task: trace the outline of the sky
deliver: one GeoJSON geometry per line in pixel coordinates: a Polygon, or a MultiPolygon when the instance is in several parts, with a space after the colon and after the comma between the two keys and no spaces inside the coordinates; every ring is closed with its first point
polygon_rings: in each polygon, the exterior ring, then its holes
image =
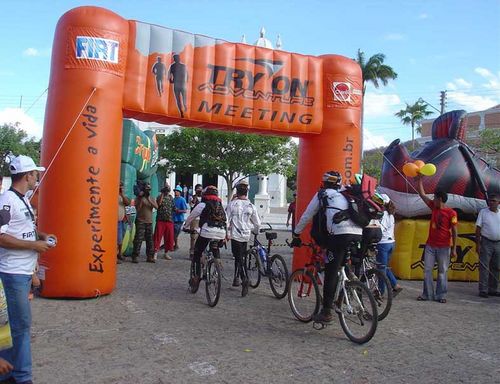
{"type": "Polygon", "coordinates": [[[274,45],[279,33],[283,44],[283,50],[310,55],[337,54],[355,58],[358,48],[368,57],[381,52],[386,56],[385,63],[393,68],[398,75],[397,79],[377,89],[369,84],[365,95],[364,140],[365,149],[388,144],[396,138],[407,140],[411,138],[411,128],[403,125],[394,114],[420,98],[439,110],[441,91],[447,90],[447,110],[464,109],[468,112],[482,111],[500,103],[500,0],[374,0],[340,1],[336,0],[280,1],[216,1],[143,0],[139,2],[104,0],[100,1],[58,0],[47,1],[0,0],[0,50],[0,124],[17,121],[29,135],[38,138],[42,136],[46,97],[50,72],[51,50],[56,25],[59,18],[67,11],[78,6],[91,5],[107,8],[126,18],[237,42],[245,34],[247,43],[252,44],[258,39],[260,28],[265,27],[267,37],[274,45]]]}

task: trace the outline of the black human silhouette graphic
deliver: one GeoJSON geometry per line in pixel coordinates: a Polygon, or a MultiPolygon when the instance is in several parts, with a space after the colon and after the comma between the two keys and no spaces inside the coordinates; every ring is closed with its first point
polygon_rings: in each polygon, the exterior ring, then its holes
{"type": "Polygon", "coordinates": [[[170,66],[168,73],[169,82],[174,84],[173,90],[176,100],[177,107],[179,111],[182,119],[184,116],[184,112],[188,111],[187,110],[186,101],[186,86],[188,77],[186,65],[180,62],[180,57],[178,54],[174,54],[173,57],[174,62],[170,66]]]}
{"type": "Polygon", "coordinates": [[[165,75],[166,69],[166,67],[164,63],[162,63],[162,60],[160,56],[157,57],[157,62],[153,65],[152,69],[152,73],[155,75],[156,83],[157,90],[160,97],[162,96],[163,92],[163,80],[165,75]]]}

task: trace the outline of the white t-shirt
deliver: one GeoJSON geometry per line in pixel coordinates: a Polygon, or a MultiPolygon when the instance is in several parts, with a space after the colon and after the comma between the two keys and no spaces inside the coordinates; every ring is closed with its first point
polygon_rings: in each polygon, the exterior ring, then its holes
{"type": "Polygon", "coordinates": [[[393,215],[390,215],[387,211],[383,211],[383,216],[380,220],[379,225],[381,227],[382,231],[382,238],[380,242],[378,243],[391,243],[395,242],[394,232],[395,224],[395,220],[393,215]]]}
{"type": "MultiPolygon", "coordinates": [[[[0,196],[0,207],[10,210],[11,219],[9,223],[0,227],[0,233],[9,235],[20,240],[31,241],[37,241],[36,229],[30,213],[27,207],[23,202],[20,197],[13,192],[9,190],[0,196]]],[[[0,247],[0,272],[14,274],[32,275],[35,269],[38,255],[37,251],[31,250],[8,249],[0,247]]],[[[24,200],[33,213],[33,209],[25,196],[24,200]]]]}
{"type": "Polygon", "coordinates": [[[500,241],[500,209],[497,209],[497,212],[493,212],[488,208],[483,208],[479,213],[476,223],[476,227],[477,226],[481,227],[481,235],[492,241],[500,241]]]}
{"type": "MultiPolygon", "coordinates": [[[[330,234],[338,235],[343,234],[350,234],[361,235],[363,230],[350,219],[345,220],[337,224],[333,223],[333,217],[338,211],[348,209],[348,202],[344,196],[339,191],[332,189],[326,189],[325,191],[327,195],[327,206],[326,213],[327,229],[330,234]]],[[[320,206],[319,203],[318,194],[316,193],[307,207],[295,228],[295,233],[300,234],[318,211],[320,206]]]]}
{"type": "Polygon", "coordinates": [[[258,231],[260,224],[260,219],[257,213],[256,207],[247,199],[235,199],[230,202],[226,209],[228,222],[228,230],[230,238],[240,242],[248,242],[250,238],[252,230],[258,231]]]}

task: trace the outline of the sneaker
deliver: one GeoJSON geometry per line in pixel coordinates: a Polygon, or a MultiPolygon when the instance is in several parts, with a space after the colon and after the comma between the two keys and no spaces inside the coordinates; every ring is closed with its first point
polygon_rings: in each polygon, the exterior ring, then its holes
{"type": "Polygon", "coordinates": [[[163,258],[166,260],[172,260],[172,257],[170,255],[166,254],[164,254],[163,258]]]}
{"type": "Polygon", "coordinates": [[[156,260],[158,259],[158,252],[155,252],[153,256],[153,259],[156,260]]]}
{"type": "Polygon", "coordinates": [[[240,286],[240,282],[238,277],[235,277],[232,284],[233,287],[238,287],[240,286]]]}
{"type": "Polygon", "coordinates": [[[150,263],[154,263],[156,262],[154,258],[155,257],[147,257],[146,262],[150,263]]]}
{"type": "Polygon", "coordinates": [[[319,323],[330,323],[333,319],[332,313],[330,308],[325,308],[323,307],[319,313],[314,315],[313,317],[313,321],[319,323]]]}
{"type": "Polygon", "coordinates": [[[132,263],[139,263],[139,262],[137,257],[132,257],[132,263]]]}
{"type": "Polygon", "coordinates": [[[488,294],[489,296],[500,297],[500,292],[488,292],[488,294]]]}
{"type": "Polygon", "coordinates": [[[397,296],[403,289],[402,287],[396,287],[398,288],[394,288],[393,291],[393,298],[397,296]]]}
{"type": "Polygon", "coordinates": [[[479,295],[479,297],[486,298],[490,297],[489,296],[488,293],[484,292],[480,292],[479,295]]]}
{"type": "Polygon", "coordinates": [[[244,297],[248,294],[249,288],[249,284],[247,279],[245,279],[242,283],[242,289],[241,296],[244,297]]]}

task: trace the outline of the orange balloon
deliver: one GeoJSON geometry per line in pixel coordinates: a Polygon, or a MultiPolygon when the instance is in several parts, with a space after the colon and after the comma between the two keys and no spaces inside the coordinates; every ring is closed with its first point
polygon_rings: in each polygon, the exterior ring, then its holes
{"type": "Polygon", "coordinates": [[[421,160],[417,160],[415,162],[414,160],[414,164],[419,168],[417,169],[421,169],[425,164],[426,163],[421,160]]]}
{"type": "Polygon", "coordinates": [[[412,163],[405,163],[403,167],[403,173],[408,177],[416,177],[418,174],[419,169],[416,164],[412,163]]]}

